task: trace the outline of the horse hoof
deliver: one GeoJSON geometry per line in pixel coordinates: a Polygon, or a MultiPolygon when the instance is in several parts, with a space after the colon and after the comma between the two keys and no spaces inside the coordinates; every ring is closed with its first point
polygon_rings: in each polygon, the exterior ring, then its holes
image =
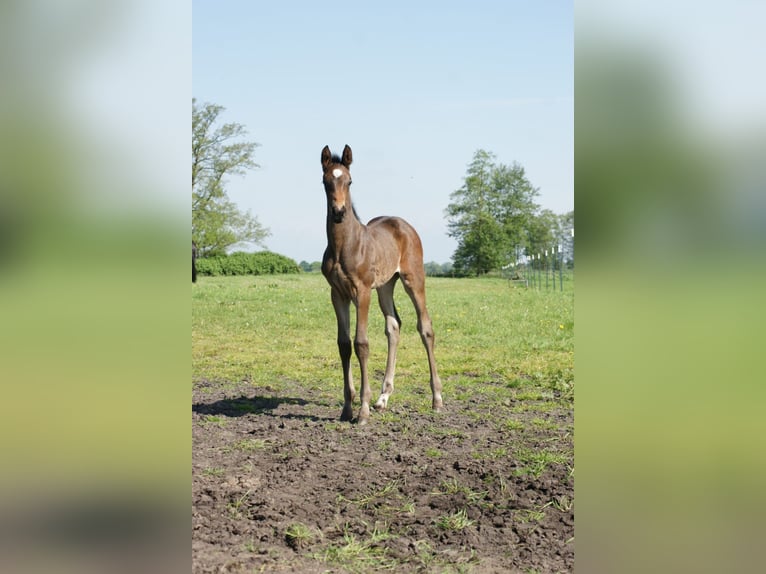
{"type": "Polygon", "coordinates": [[[349,422],[353,420],[353,415],[344,411],[343,410],[340,417],[340,421],[345,422],[349,422]]]}

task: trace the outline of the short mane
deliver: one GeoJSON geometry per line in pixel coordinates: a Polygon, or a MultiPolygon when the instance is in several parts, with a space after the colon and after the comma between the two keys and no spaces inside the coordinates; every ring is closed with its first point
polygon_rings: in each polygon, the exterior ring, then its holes
{"type": "Polygon", "coordinates": [[[341,164],[342,162],[341,157],[336,154],[333,154],[331,158],[331,163],[337,164],[341,164]]]}

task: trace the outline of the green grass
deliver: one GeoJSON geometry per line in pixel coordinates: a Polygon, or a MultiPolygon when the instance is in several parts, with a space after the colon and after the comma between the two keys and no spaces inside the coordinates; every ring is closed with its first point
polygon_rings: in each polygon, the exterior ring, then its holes
{"type": "Polygon", "coordinates": [[[570,457],[566,453],[554,452],[544,449],[536,450],[525,447],[521,447],[514,452],[515,458],[520,462],[525,465],[519,472],[521,474],[529,474],[535,477],[539,477],[545,470],[550,465],[554,464],[563,465],[568,462],[570,457]]]}
{"type": "Polygon", "coordinates": [[[232,448],[246,452],[249,452],[263,450],[267,447],[269,443],[269,439],[243,439],[234,444],[232,448]]]}
{"type": "Polygon", "coordinates": [[[225,475],[226,469],[219,467],[207,467],[202,470],[202,474],[206,476],[215,477],[220,477],[225,475]]]}
{"type": "Polygon", "coordinates": [[[296,522],[287,527],[285,531],[285,537],[287,544],[295,550],[299,550],[307,546],[313,542],[316,536],[316,532],[304,524],[299,522],[296,522]]]}
{"type": "Polygon", "coordinates": [[[241,517],[241,509],[249,495],[251,494],[251,490],[247,490],[244,494],[228,504],[228,510],[231,516],[237,518],[241,517]]]}
{"type": "Polygon", "coordinates": [[[467,501],[471,504],[478,504],[486,498],[487,499],[488,491],[473,491],[468,487],[460,484],[456,478],[452,478],[441,482],[439,489],[433,492],[434,495],[445,494],[454,494],[461,493],[465,494],[467,501]]]}
{"type": "Polygon", "coordinates": [[[355,499],[349,499],[339,494],[337,498],[337,502],[347,502],[367,509],[378,501],[384,500],[393,493],[398,493],[400,484],[400,480],[391,480],[379,489],[370,489],[367,494],[361,496],[355,499]]]}
{"type": "Polygon", "coordinates": [[[425,455],[430,458],[439,458],[442,456],[442,452],[438,449],[434,448],[428,448],[426,449],[425,450],[425,455]]]}
{"type": "Polygon", "coordinates": [[[222,415],[204,415],[201,420],[201,425],[208,425],[225,426],[227,422],[227,418],[222,415]]]}
{"type": "MultiPolygon", "coordinates": [[[[570,401],[573,397],[573,298],[571,283],[566,283],[564,293],[512,287],[501,278],[456,279],[450,278],[428,278],[427,283],[428,304],[436,335],[436,354],[446,402],[469,398],[478,392],[515,406],[524,401],[570,401]],[[481,381],[495,381],[503,384],[487,387],[481,381]]],[[[275,395],[286,381],[296,382],[324,393],[329,404],[338,404],[339,411],[342,400],[340,367],[336,343],[336,324],[329,294],[329,288],[321,274],[281,276],[203,277],[192,288],[192,376],[194,381],[208,380],[224,386],[244,381],[273,388],[275,395]]],[[[399,285],[395,294],[398,311],[403,322],[397,363],[396,388],[389,405],[406,404],[416,409],[429,409],[428,366],[416,326],[415,310],[399,285]]],[[[380,383],[377,372],[384,370],[387,346],[382,316],[375,304],[371,306],[369,326],[371,383],[376,393],[380,383]]],[[[353,364],[358,382],[358,368],[354,359],[353,364]]]]}
{"type": "Polygon", "coordinates": [[[516,518],[522,522],[529,522],[533,521],[538,522],[542,521],[545,517],[545,509],[553,505],[553,501],[549,502],[536,508],[531,509],[519,510],[515,512],[516,518]]]}
{"type": "Polygon", "coordinates": [[[316,554],[316,558],[331,564],[342,566],[352,572],[367,572],[373,570],[389,570],[394,571],[400,568],[399,562],[388,556],[386,549],[381,543],[392,537],[386,524],[376,523],[366,537],[358,537],[345,528],[342,539],[339,543],[332,544],[325,548],[322,554],[316,554]]]}
{"type": "Polygon", "coordinates": [[[450,514],[443,515],[436,519],[435,523],[438,528],[443,530],[460,531],[472,525],[474,521],[468,518],[465,508],[450,514]]]}

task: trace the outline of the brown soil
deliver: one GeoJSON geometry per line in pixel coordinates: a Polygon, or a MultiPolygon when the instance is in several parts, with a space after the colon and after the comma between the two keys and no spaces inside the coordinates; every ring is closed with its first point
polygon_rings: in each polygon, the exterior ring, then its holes
{"type": "Polygon", "coordinates": [[[405,411],[393,395],[389,404],[390,414],[374,414],[366,427],[339,422],[340,406],[317,393],[286,382],[281,391],[244,384],[223,391],[205,381],[195,384],[193,399],[193,572],[362,572],[386,569],[395,572],[572,572],[574,559],[574,539],[572,434],[573,414],[570,408],[530,409],[518,414],[511,403],[491,404],[484,394],[464,402],[446,402],[447,412],[438,414],[405,411]],[[522,449],[527,453],[540,448],[568,453],[566,463],[550,463],[540,473],[521,460],[522,449]],[[445,528],[449,516],[467,519],[463,527],[445,528]],[[290,537],[289,533],[302,526],[308,534],[290,537]],[[519,425],[499,424],[511,418],[519,425]]]}

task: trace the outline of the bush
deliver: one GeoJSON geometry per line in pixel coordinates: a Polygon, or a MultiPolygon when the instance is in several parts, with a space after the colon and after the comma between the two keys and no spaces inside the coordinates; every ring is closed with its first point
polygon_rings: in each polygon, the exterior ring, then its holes
{"type": "Polygon", "coordinates": [[[229,255],[210,258],[197,259],[197,270],[199,275],[217,276],[222,275],[255,275],[299,273],[300,269],[295,261],[285,256],[271,252],[264,251],[255,253],[235,252],[229,255]]]}
{"type": "Polygon", "coordinates": [[[222,271],[219,257],[214,257],[212,258],[197,258],[196,261],[197,275],[218,276],[222,274],[222,271]]]}

